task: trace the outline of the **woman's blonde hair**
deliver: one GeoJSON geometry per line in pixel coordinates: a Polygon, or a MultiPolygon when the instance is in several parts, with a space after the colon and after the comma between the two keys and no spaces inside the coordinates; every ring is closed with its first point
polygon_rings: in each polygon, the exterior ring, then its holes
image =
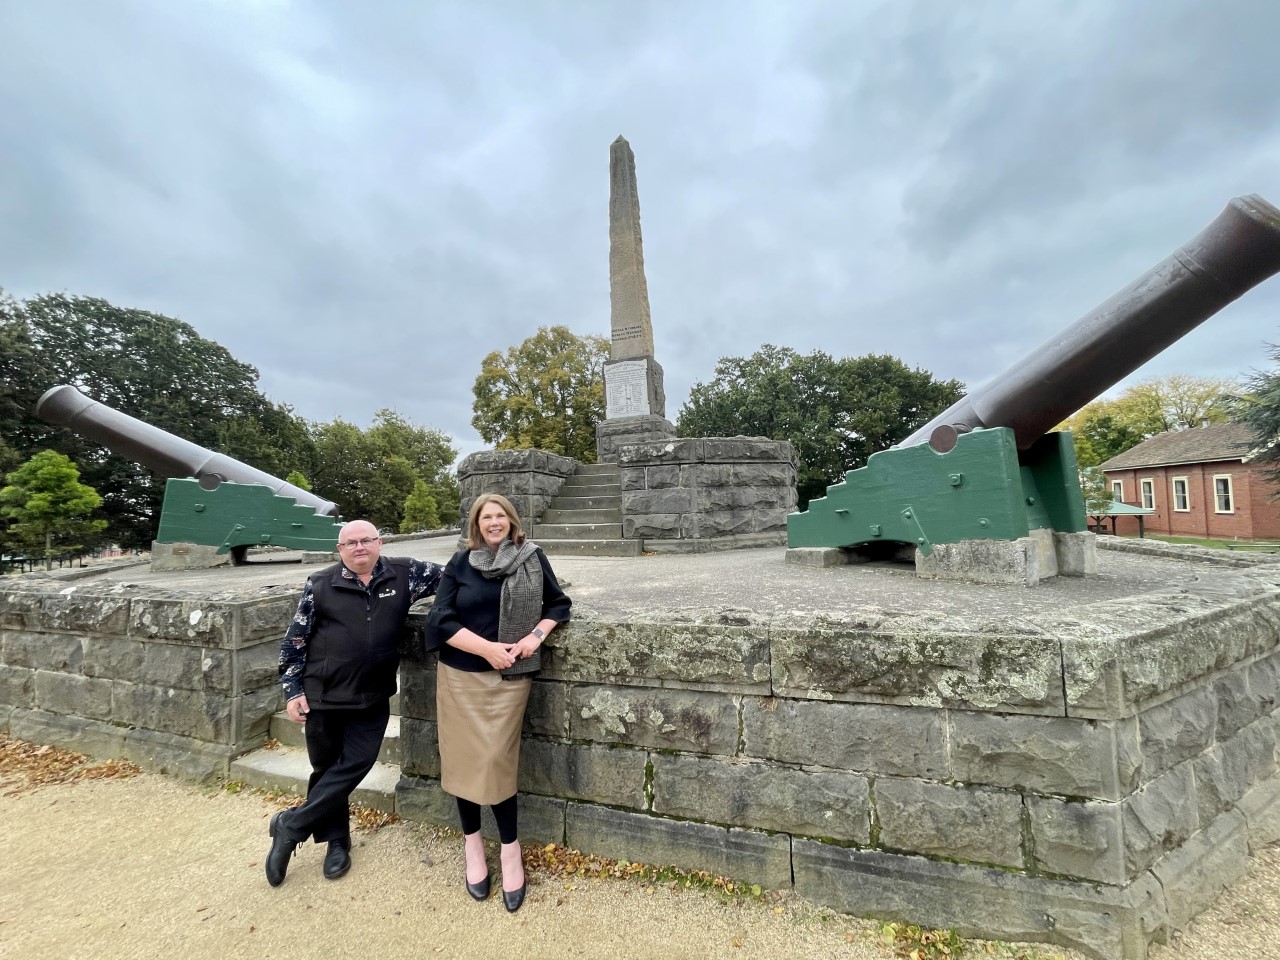
{"type": "Polygon", "coordinates": [[[467,530],[467,547],[472,550],[487,546],[479,527],[479,514],[487,503],[496,503],[505,513],[510,523],[509,537],[515,545],[520,545],[525,539],[517,511],[507,498],[497,493],[484,493],[477,497],[470,508],[467,530]]]}

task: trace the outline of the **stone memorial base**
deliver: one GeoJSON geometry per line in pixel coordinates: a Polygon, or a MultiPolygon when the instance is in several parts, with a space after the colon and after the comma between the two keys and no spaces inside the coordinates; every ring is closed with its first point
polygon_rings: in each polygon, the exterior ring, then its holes
{"type": "Polygon", "coordinates": [[[207,569],[233,565],[233,558],[230,552],[219,554],[216,546],[188,543],[162,543],[153,541],[151,548],[151,570],[158,572],[207,569]]]}
{"type": "MultiPolygon", "coordinates": [[[[947,580],[981,583],[1034,586],[1044,579],[1056,576],[1085,576],[1097,573],[1096,536],[1091,533],[1062,533],[1040,528],[1027,537],[1012,541],[988,540],[972,540],[949,544],[934,544],[928,557],[908,544],[901,544],[892,559],[907,562],[914,561],[917,575],[920,579],[947,580]]],[[[785,558],[787,563],[816,567],[829,567],[867,561],[868,557],[857,548],[803,547],[788,549],[785,558]]]]}
{"type": "MultiPolygon", "coordinates": [[[[1280,839],[1280,568],[1256,567],[1248,574],[1185,579],[1169,590],[1054,608],[1022,616],[893,611],[867,606],[831,615],[796,609],[767,616],[740,609],[578,616],[549,640],[524,725],[520,787],[524,833],[594,855],[695,869],[799,893],[813,902],[859,916],[954,929],[963,936],[1053,942],[1104,960],[1144,960],[1149,942],[1166,941],[1247,872],[1249,852],[1280,839]]],[[[424,662],[407,649],[402,672],[402,773],[397,792],[401,814],[453,826],[457,812],[440,788],[435,731],[434,660],[424,662]]]]}
{"type": "Polygon", "coordinates": [[[597,424],[596,432],[597,444],[597,463],[617,463],[619,459],[619,449],[625,445],[672,440],[676,439],[676,428],[664,417],[652,415],[640,415],[605,420],[597,424]]]}
{"type": "Polygon", "coordinates": [[[624,538],[643,540],[647,551],[705,552],[710,549],[783,544],[786,540],[787,515],[796,507],[796,460],[791,443],[756,437],[687,438],[629,444],[621,448],[619,464],[624,538]]]}
{"type": "Polygon", "coordinates": [[[573,475],[579,464],[575,459],[537,450],[492,450],[473,453],[462,460],[457,469],[460,484],[461,538],[465,539],[468,513],[472,504],[481,493],[497,493],[510,500],[527,529],[540,518],[567,478],[573,475]]]}
{"type": "Polygon", "coordinates": [[[1096,539],[1093,533],[1061,533],[1046,529],[1036,529],[1028,537],[1013,541],[974,540],[934,545],[929,557],[915,551],[916,575],[922,579],[950,579],[984,583],[1020,584],[1033,587],[1042,580],[1057,576],[1083,576],[1097,572],[1096,539]]]}

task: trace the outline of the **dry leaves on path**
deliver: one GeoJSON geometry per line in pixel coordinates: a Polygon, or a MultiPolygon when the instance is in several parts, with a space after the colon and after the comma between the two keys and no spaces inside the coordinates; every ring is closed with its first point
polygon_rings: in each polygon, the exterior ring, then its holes
{"type": "Polygon", "coordinates": [[[21,740],[0,736],[0,791],[7,797],[48,785],[73,783],[86,780],[100,780],[132,777],[142,772],[137,765],[128,760],[114,759],[99,763],[92,763],[90,758],[82,754],[52,746],[34,744],[21,740]]]}

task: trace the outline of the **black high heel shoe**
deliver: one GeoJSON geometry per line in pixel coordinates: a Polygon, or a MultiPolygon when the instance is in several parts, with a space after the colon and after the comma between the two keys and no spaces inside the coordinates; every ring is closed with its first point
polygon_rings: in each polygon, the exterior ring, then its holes
{"type": "Polygon", "coordinates": [[[477,883],[472,883],[464,879],[467,891],[475,900],[483,902],[490,896],[491,888],[491,876],[487,873],[483,880],[477,883]]]}
{"type": "Polygon", "coordinates": [[[513,913],[519,910],[525,898],[526,890],[526,885],[523,885],[515,891],[509,891],[504,890],[502,894],[504,905],[507,911],[513,913]]]}

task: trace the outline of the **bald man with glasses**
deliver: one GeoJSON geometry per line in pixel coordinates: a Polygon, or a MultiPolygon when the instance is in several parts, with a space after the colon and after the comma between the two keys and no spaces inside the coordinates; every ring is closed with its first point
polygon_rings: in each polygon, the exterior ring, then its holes
{"type": "Polygon", "coordinates": [[[306,745],[312,769],[305,803],[272,816],[269,827],[272,844],[265,865],[269,885],[280,886],[298,845],[309,839],[329,844],[323,863],[323,877],[336,880],[346,874],[351,864],[349,797],[376,761],[390,715],[390,697],[396,692],[400,634],[411,604],[436,592],[443,568],[437,564],[408,558],[382,558],[379,531],[368,521],[355,520],[340,528],[338,544],[340,562],[310,575],[281,647],[279,670],[290,720],[305,724],[306,745]]]}

